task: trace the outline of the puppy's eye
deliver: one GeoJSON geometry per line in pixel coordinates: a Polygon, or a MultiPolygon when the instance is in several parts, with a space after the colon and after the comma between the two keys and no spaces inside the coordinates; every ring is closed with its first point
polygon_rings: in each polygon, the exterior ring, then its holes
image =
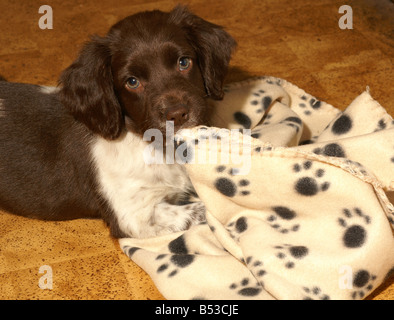
{"type": "Polygon", "coordinates": [[[178,61],[178,67],[180,71],[185,71],[191,68],[192,64],[192,59],[187,57],[180,57],[178,61]]]}
{"type": "Polygon", "coordinates": [[[126,86],[127,89],[133,90],[137,89],[140,85],[140,81],[137,78],[133,77],[129,77],[131,78],[127,79],[126,86]]]}

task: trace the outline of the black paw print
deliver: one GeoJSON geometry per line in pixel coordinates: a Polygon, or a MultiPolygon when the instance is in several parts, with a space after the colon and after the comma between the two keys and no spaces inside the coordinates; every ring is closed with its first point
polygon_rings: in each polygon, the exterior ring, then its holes
{"type": "Polygon", "coordinates": [[[196,256],[189,254],[176,255],[162,254],[156,257],[156,260],[159,261],[163,260],[166,262],[164,262],[158,267],[157,272],[158,273],[163,273],[167,271],[169,271],[168,275],[166,276],[171,277],[172,277],[176,275],[177,274],[179,270],[178,268],[185,268],[191,264],[194,260],[196,256]]]}
{"type": "MultiPolygon", "coordinates": [[[[273,115],[270,113],[266,114],[262,119],[261,122],[261,126],[266,126],[271,124],[271,119],[272,121],[273,115]]],[[[255,128],[257,128],[261,127],[259,126],[257,127],[255,128]]]]}
{"type": "Polygon", "coordinates": [[[351,295],[353,299],[361,298],[359,299],[361,299],[365,297],[373,288],[373,282],[376,278],[376,276],[371,274],[368,271],[364,270],[361,270],[357,271],[353,279],[353,288],[357,288],[357,289],[353,291],[351,295]]]}
{"type": "Polygon", "coordinates": [[[383,130],[387,128],[387,124],[385,120],[386,119],[380,119],[377,124],[377,128],[373,131],[375,132],[383,130]]]}
{"type": "Polygon", "coordinates": [[[248,226],[247,219],[246,217],[240,217],[234,222],[229,223],[226,228],[232,238],[238,241],[239,239],[240,234],[247,230],[248,226]]]}
{"type": "Polygon", "coordinates": [[[235,120],[238,124],[242,125],[245,129],[250,129],[252,124],[252,120],[249,117],[249,116],[244,113],[240,111],[238,111],[233,114],[234,121],[235,120]]]}
{"type": "Polygon", "coordinates": [[[123,252],[130,258],[132,258],[132,257],[136,251],[140,249],[141,248],[135,247],[126,246],[122,248],[123,252]]]}
{"type": "Polygon", "coordinates": [[[257,278],[259,278],[265,275],[266,273],[266,272],[263,268],[263,262],[259,260],[255,260],[252,256],[250,256],[246,258],[245,262],[248,267],[257,278]]]}
{"type": "Polygon", "coordinates": [[[276,213],[274,214],[269,216],[267,220],[270,226],[279,232],[285,234],[285,233],[289,233],[291,231],[295,232],[299,230],[300,226],[301,225],[297,224],[288,225],[290,223],[287,221],[292,221],[297,216],[295,212],[289,208],[281,206],[276,206],[278,207],[273,207],[272,210],[276,213]],[[283,227],[283,223],[284,224],[289,226],[287,228],[283,227]]]}
{"type": "Polygon", "coordinates": [[[289,117],[285,119],[280,122],[282,124],[284,124],[288,126],[293,128],[298,133],[300,130],[302,126],[302,122],[300,118],[298,117],[292,116],[294,117],[289,117]]]}
{"type": "Polygon", "coordinates": [[[155,260],[159,261],[163,260],[167,261],[163,263],[157,268],[157,273],[163,273],[169,270],[168,277],[172,277],[176,275],[180,269],[177,268],[185,268],[191,264],[194,260],[195,256],[187,253],[189,252],[187,248],[184,236],[182,235],[169,243],[168,248],[171,253],[175,253],[173,255],[169,254],[162,254],[157,256],[155,260]]]}
{"type": "Polygon", "coordinates": [[[390,159],[390,161],[393,165],[394,161],[394,157],[393,155],[390,159]]]}
{"type": "Polygon", "coordinates": [[[261,133],[260,129],[262,128],[258,128],[258,127],[254,129],[251,134],[251,137],[256,139],[260,138],[261,133]]]}
{"type": "Polygon", "coordinates": [[[264,112],[269,109],[269,108],[272,103],[272,98],[269,96],[265,95],[265,91],[263,90],[259,90],[253,93],[254,99],[249,103],[254,106],[258,106],[257,110],[256,108],[256,113],[260,113],[264,112]]]}
{"type": "Polygon", "coordinates": [[[309,287],[304,287],[303,290],[305,294],[307,294],[308,295],[304,296],[303,300],[330,300],[330,297],[326,294],[322,293],[321,289],[319,287],[315,287],[307,288],[309,287]]]}
{"type": "Polygon", "coordinates": [[[361,247],[364,243],[367,237],[367,232],[365,228],[361,224],[367,225],[371,223],[371,219],[368,215],[364,214],[360,208],[354,208],[353,210],[347,209],[343,209],[343,217],[338,218],[338,222],[340,226],[345,228],[345,232],[342,239],[345,247],[350,248],[357,248],[361,247]],[[360,224],[355,222],[357,221],[362,223],[360,224]]]}
{"type": "Polygon", "coordinates": [[[232,290],[237,290],[237,294],[244,296],[249,296],[249,297],[258,295],[262,290],[262,286],[258,283],[250,284],[250,282],[251,282],[249,278],[243,278],[239,284],[235,283],[232,283],[229,288],[232,290]]]}
{"type": "MultiPolygon", "coordinates": [[[[319,180],[323,178],[325,174],[325,169],[317,169],[314,173],[314,177],[308,176],[299,178],[295,184],[295,188],[296,192],[302,195],[307,196],[312,196],[316,195],[319,191],[327,191],[330,186],[330,182],[325,182],[319,183],[318,179],[319,180]]],[[[313,165],[312,161],[306,161],[301,165],[296,163],[293,167],[293,171],[297,173],[301,172],[302,170],[309,171],[313,165]]]]}
{"type": "Polygon", "coordinates": [[[331,132],[336,135],[340,135],[347,134],[353,127],[353,122],[350,116],[345,114],[341,114],[334,122],[331,127],[331,132]]]}
{"type": "MultiPolygon", "coordinates": [[[[244,189],[251,183],[246,179],[240,179],[237,184],[230,178],[220,177],[215,180],[214,185],[216,189],[224,195],[228,197],[234,197],[235,195],[246,196],[250,194],[250,191],[244,189]]],[[[239,170],[235,168],[229,169],[228,174],[232,176],[239,174],[239,170]]],[[[224,172],[227,166],[221,165],[216,167],[216,171],[220,173],[224,172]]]]}
{"type": "Polygon", "coordinates": [[[320,109],[321,105],[321,101],[318,100],[314,98],[309,99],[309,101],[308,102],[308,97],[304,95],[301,98],[303,101],[299,103],[299,107],[303,109],[304,109],[304,114],[307,115],[311,115],[313,110],[317,110],[320,109]],[[312,107],[312,111],[311,109],[312,107]]]}
{"type": "Polygon", "coordinates": [[[312,151],[316,154],[320,155],[324,155],[334,157],[338,157],[342,158],[346,157],[346,154],[342,146],[337,143],[331,143],[326,145],[322,148],[316,148],[312,151]]]}
{"type": "Polygon", "coordinates": [[[269,84],[278,85],[276,86],[281,86],[282,81],[279,79],[274,79],[270,77],[267,77],[266,82],[269,84]]]}
{"type": "Polygon", "coordinates": [[[290,257],[290,260],[288,255],[289,253],[291,257],[299,260],[307,256],[309,251],[307,247],[303,246],[294,246],[287,244],[285,244],[281,246],[275,246],[274,248],[279,250],[279,251],[276,255],[277,258],[285,260],[285,267],[289,269],[290,269],[295,267],[295,263],[290,257]]]}

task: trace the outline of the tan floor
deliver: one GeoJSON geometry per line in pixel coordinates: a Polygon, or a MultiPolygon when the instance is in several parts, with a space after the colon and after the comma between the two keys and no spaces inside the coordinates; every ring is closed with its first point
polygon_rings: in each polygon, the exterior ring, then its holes
{"type": "MultiPolygon", "coordinates": [[[[320,0],[234,0],[222,1],[194,0],[188,1],[174,0],[126,0],[112,1],[92,0],[46,1],[53,9],[53,30],[41,30],[38,26],[39,15],[38,10],[43,0],[13,1],[0,0],[0,73],[10,81],[52,85],[56,85],[59,73],[72,62],[83,42],[93,33],[104,34],[111,25],[125,16],[144,10],[155,9],[169,10],[178,2],[188,4],[195,13],[208,20],[224,26],[236,39],[239,45],[232,61],[228,81],[240,80],[252,75],[270,75],[284,78],[324,101],[343,109],[368,85],[373,96],[394,115],[393,63],[394,59],[394,3],[388,0],[320,0]],[[353,8],[353,30],[341,30],[337,23],[342,15],[337,11],[345,2],[353,8]]],[[[0,299],[163,299],[149,277],[120,251],[117,241],[113,240],[103,222],[94,220],[81,220],[62,222],[46,222],[27,219],[0,212],[0,299]],[[40,266],[50,265],[53,273],[53,290],[43,290],[39,288],[40,266]]],[[[378,299],[394,299],[394,277],[369,298],[378,299]]]]}

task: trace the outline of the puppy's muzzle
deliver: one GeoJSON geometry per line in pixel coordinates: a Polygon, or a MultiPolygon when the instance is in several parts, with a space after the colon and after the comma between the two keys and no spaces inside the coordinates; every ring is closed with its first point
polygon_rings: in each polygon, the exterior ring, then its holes
{"type": "Polygon", "coordinates": [[[165,115],[167,121],[173,121],[175,127],[179,127],[181,126],[189,120],[189,108],[185,105],[178,105],[169,108],[166,110],[165,115]]]}

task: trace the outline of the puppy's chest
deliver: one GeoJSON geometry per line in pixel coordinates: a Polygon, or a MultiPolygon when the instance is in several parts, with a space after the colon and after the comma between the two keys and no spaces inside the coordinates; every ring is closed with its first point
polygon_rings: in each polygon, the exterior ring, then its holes
{"type": "Polygon", "coordinates": [[[92,153],[98,176],[98,182],[103,192],[111,199],[120,198],[129,198],[139,194],[142,197],[146,193],[154,194],[158,197],[164,197],[169,194],[185,191],[190,187],[190,181],[184,168],[178,164],[147,164],[144,158],[144,153],[147,150],[148,144],[129,132],[124,138],[116,141],[109,141],[99,138],[92,144],[92,153]]]}

